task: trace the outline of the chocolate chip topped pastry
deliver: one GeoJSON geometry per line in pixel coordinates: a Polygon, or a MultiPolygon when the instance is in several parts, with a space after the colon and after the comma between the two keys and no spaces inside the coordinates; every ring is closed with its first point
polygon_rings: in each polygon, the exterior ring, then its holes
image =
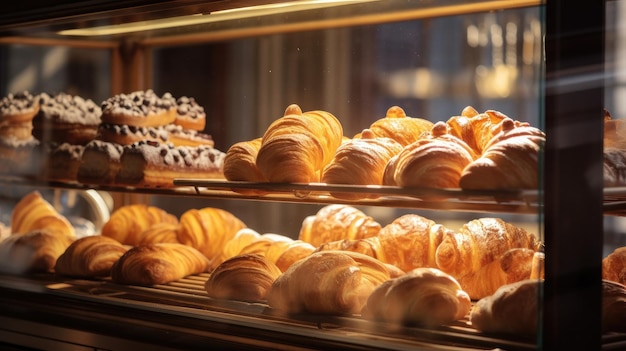
{"type": "Polygon", "coordinates": [[[185,129],[201,131],[205,128],[206,122],[206,114],[203,106],[199,105],[193,97],[182,96],[178,98],[176,102],[177,104],[175,124],[179,125],[185,129]]]}
{"type": "Polygon", "coordinates": [[[33,127],[32,120],[39,110],[39,103],[35,96],[26,91],[14,94],[9,94],[0,100],[0,137],[5,140],[8,139],[23,141],[30,141],[33,139],[32,132],[33,127]]]}
{"type": "Polygon", "coordinates": [[[98,140],[94,140],[86,145],[82,155],[80,164],[78,169],[77,180],[83,183],[100,184],[109,184],[113,182],[120,167],[120,160],[123,149],[121,145],[98,140]]]}
{"type": "Polygon", "coordinates": [[[98,129],[97,139],[108,142],[116,143],[122,145],[129,145],[141,141],[146,141],[167,142],[169,133],[164,127],[148,127],[105,123],[101,123],[98,129]]]}
{"type": "Polygon", "coordinates": [[[100,107],[90,99],[86,99],[80,96],[61,93],[54,95],[50,95],[43,93],[39,95],[40,109],[38,113],[33,120],[33,135],[40,141],[61,143],[66,142],[73,144],[77,144],[84,145],[95,138],[98,126],[100,124],[102,111],[100,107]]]}
{"type": "Polygon", "coordinates": [[[173,122],[176,118],[176,111],[177,105],[176,100],[170,93],[166,93],[161,96],[157,95],[152,89],[142,91],[136,91],[129,94],[120,94],[113,96],[102,102],[101,106],[102,112],[102,122],[107,123],[137,126],[151,127],[162,126],[173,122]]]}
{"type": "Polygon", "coordinates": [[[20,140],[13,138],[0,136],[0,173],[4,174],[21,175],[34,175],[39,173],[41,166],[41,151],[39,142],[33,138],[29,140],[20,140]]]}
{"type": "Polygon", "coordinates": [[[209,146],[214,146],[214,142],[211,135],[204,133],[191,129],[185,129],[181,126],[176,124],[171,124],[164,127],[168,135],[167,140],[171,143],[177,146],[198,146],[202,145],[209,146]]]}
{"type": "Polygon", "coordinates": [[[47,163],[45,169],[45,178],[50,180],[67,181],[76,181],[79,167],[85,146],[81,145],[65,143],[55,144],[50,145],[47,151],[47,163]]]}
{"type": "Polygon", "coordinates": [[[120,161],[120,170],[115,180],[120,184],[135,185],[154,187],[174,187],[174,178],[224,179],[223,172],[223,161],[225,153],[208,146],[189,147],[185,146],[175,146],[170,143],[161,143],[149,141],[144,141],[125,146],[120,161]]]}

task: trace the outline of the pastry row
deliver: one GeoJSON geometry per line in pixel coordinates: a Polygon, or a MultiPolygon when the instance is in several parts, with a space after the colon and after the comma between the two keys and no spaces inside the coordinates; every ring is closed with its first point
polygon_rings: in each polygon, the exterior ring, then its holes
{"type": "Polygon", "coordinates": [[[169,92],[160,96],[150,90],[112,96],[99,105],[88,99],[64,93],[50,95],[43,93],[36,95],[26,92],[6,96],[0,102],[0,158],[3,162],[0,171],[4,173],[34,175],[46,180],[67,181],[77,181],[88,184],[117,184],[147,186],[173,186],[174,177],[223,178],[222,164],[224,153],[214,148],[214,142],[210,135],[203,132],[206,125],[206,115],[203,108],[192,98],[184,96],[176,99],[169,92]]]}
{"type": "Polygon", "coordinates": [[[545,141],[545,133],[527,123],[514,120],[497,111],[489,110],[481,113],[470,107],[465,108],[461,114],[436,123],[420,118],[408,117],[403,109],[397,106],[389,108],[385,117],[377,120],[353,137],[345,137],[340,120],[327,111],[302,111],[298,105],[290,105],[282,116],[274,121],[260,138],[236,143],[227,150],[223,172],[227,180],[282,183],[299,183],[320,182],[330,184],[369,185],[386,185],[406,187],[484,189],[536,189],[538,184],[538,158],[545,141]]]}
{"type": "MultiPolygon", "coordinates": [[[[235,143],[224,153],[214,148],[212,137],[202,131],[206,125],[206,115],[203,108],[192,98],[184,96],[176,99],[169,92],[160,96],[149,90],[111,96],[99,105],[88,99],[64,93],[53,95],[24,92],[5,96],[0,103],[0,173],[37,175],[47,180],[76,181],[99,184],[121,183],[142,186],[172,186],[172,178],[213,178],[240,181],[294,183],[320,182],[334,184],[369,185],[392,185],[406,187],[481,189],[537,188],[539,154],[545,141],[545,133],[527,123],[514,120],[493,109],[481,113],[467,106],[460,114],[435,123],[425,119],[408,117],[402,108],[395,106],[389,108],[385,117],[377,120],[353,137],[345,137],[340,120],[327,111],[302,111],[298,105],[289,105],[282,117],[276,119],[259,138],[235,143]],[[173,148],[171,161],[151,154],[154,147],[140,146],[139,161],[132,155],[127,163],[139,162],[142,166],[126,167],[133,174],[117,178],[120,154],[140,143],[160,146],[158,152],[173,148]],[[83,164],[82,178],[78,179],[78,168],[85,152],[91,154],[94,149],[113,165],[107,170],[113,175],[105,176],[104,170],[89,164],[83,164]],[[146,168],[148,173],[158,172],[168,177],[143,176],[136,168],[146,168]],[[203,161],[192,161],[184,156],[190,153],[203,161]]],[[[604,181],[606,186],[618,186],[626,183],[626,153],[623,122],[614,119],[605,111],[604,181]]]]}
{"type": "MultiPolygon", "coordinates": [[[[15,274],[37,271],[82,278],[109,279],[115,283],[147,286],[172,282],[190,275],[209,273],[204,287],[210,298],[266,303],[277,313],[298,314],[302,313],[352,315],[388,322],[412,325],[435,326],[468,317],[479,330],[518,333],[535,332],[535,327],[523,323],[537,321],[532,319],[506,320],[500,309],[524,305],[524,313],[537,313],[532,304],[536,304],[542,278],[542,261],[541,244],[534,234],[495,218],[481,218],[468,222],[456,231],[417,215],[404,215],[383,226],[354,207],[343,205],[329,205],[305,219],[297,239],[274,233],[258,234],[230,212],[215,208],[190,209],[178,218],[156,207],[144,205],[128,205],[115,210],[99,235],[76,238],[71,224],[35,191],[22,199],[12,212],[9,235],[0,242],[0,269],[15,274]]],[[[617,318],[622,324],[607,323],[607,331],[622,327],[625,315],[621,306],[626,302],[625,274],[626,250],[620,249],[603,260],[604,285],[611,292],[611,318],[617,318]]]]}

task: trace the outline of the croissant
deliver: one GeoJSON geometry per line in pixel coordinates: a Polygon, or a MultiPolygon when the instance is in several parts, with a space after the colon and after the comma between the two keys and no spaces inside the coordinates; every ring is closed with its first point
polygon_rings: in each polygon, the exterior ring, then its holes
{"type": "Polygon", "coordinates": [[[261,145],[262,138],[257,138],[252,140],[239,142],[232,145],[227,151],[224,160],[223,172],[226,179],[230,181],[266,182],[267,180],[258,168],[256,164],[257,155],[261,145]]]}
{"type": "Polygon", "coordinates": [[[58,235],[55,233],[44,230],[35,230],[21,234],[13,234],[0,241],[0,271],[12,274],[20,274],[40,272],[53,272],[57,259],[61,256],[74,240],[66,235],[58,235]]]}
{"type": "Polygon", "coordinates": [[[603,280],[602,285],[602,330],[605,332],[618,332],[622,333],[626,332],[626,286],[612,281],[603,280]]]}
{"type": "Polygon", "coordinates": [[[626,149],[619,149],[611,147],[605,147],[603,151],[603,182],[605,187],[619,186],[626,184],[626,149]]]}
{"type": "Polygon", "coordinates": [[[602,263],[602,278],[608,280],[622,284],[626,284],[626,246],[616,249],[605,257],[603,258],[602,263]]]}
{"type": "Polygon", "coordinates": [[[321,245],[327,242],[345,239],[359,239],[377,235],[382,226],[372,218],[354,207],[348,205],[336,204],[331,204],[322,208],[314,215],[306,217],[303,221],[298,239],[309,243],[316,247],[321,245]]]}
{"type": "Polygon", "coordinates": [[[492,262],[509,250],[515,248],[523,248],[538,251],[541,244],[535,235],[521,228],[497,218],[480,218],[465,223],[458,232],[451,232],[445,233],[442,242],[437,248],[435,255],[438,268],[454,277],[458,280],[467,274],[478,272],[482,267],[492,262]]]}
{"type": "Polygon", "coordinates": [[[447,133],[447,127],[444,122],[437,122],[433,127],[430,133],[425,134],[418,140],[408,145],[397,155],[397,159],[386,167],[394,167],[393,169],[384,171],[393,173],[393,185],[405,187],[450,188],[458,188],[461,175],[466,166],[470,164],[476,156],[472,149],[460,139],[447,133]]]}
{"type": "Polygon", "coordinates": [[[536,189],[538,185],[539,174],[538,167],[539,154],[545,141],[545,134],[538,129],[531,126],[515,127],[513,120],[507,119],[502,122],[502,130],[498,135],[494,136],[486,146],[481,156],[465,168],[459,181],[459,186],[464,189],[536,189]]]}
{"type": "Polygon", "coordinates": [[[172,243],[178,243],[178,234],[181,227],[179,223],[161,222],[152,225],[139,234],[138,239],[137,246],[142,245],[165,242],[172,243]]]}
{"type": "Polygon", "coordinates": [[[403,146],[409,145],[417,140],[423,132],[427,132],[432,128],[433,124],[431,121],[420,118],[407,117],[405,112],[400,106],[392,106],[387,111],[385,117],[377,120],[371,124],[369,128],[376,137],[390,138],[395,140],[403,146]]]}
{"type": "MultiPolygon", "coordinates": [[[[385,167],[391,157],[399,153],[402,149],[402,145],[393,139],[382,137],[375,137],[371,131],[366,129],[362,133],[360,138],[352,139],[342,144],[337,150],[332,160],[325,168],[322,175],[322,182],[333,184],[374,185],[382,185],[383,178],[385,167]]],[[[354,198],[352,194],[338,193],[333,193],[332,195],[339,198],[354,198]]]]}
{"type": "MultiPolygon", "coordinates": [[[[264,252],[264,256],[272,263],[277,264],[280,257],[288,250],[295,245],[297,245],[298,240],[294,240],[283,235],[282,239],[278,239],[272,240],[270,244],[264,252]]],[[[283,262],[286,263],[286,257],[283,262]]],[[[247,252],[247,249],[242,250],[247,252]]]]}
{"type": "Polygon", "coordinates": [[[226,243],[236,235],[239,230],[246,227],[245,223],[228,211],[217,208],[209,207],[199,209],[192,209],[188,210],[181,215],[180,221],[181,227],[178,237],[179,242],[195,248],[205,255],[208,259],[212,259],[222,251],[226,243]]]}
{"type": "Polygon", "coordinates": [[[626,125],[624,119],[612,119],[611,115],[608,110],[604,109],[604,126],[603,143],[605,149],[611,148],[623,150],[626,149],[626,125]]]}
{"type": "MultiPolygon", "coordinates": [[[[475,304],[470,313],[470,322],[476,329],[485,332],[531,337],[536,337],[538,315],[538,303],[543,286],[543,280],[533,280],[529,279],[500,287],[494,294],[481,299],[475,304]]],[[[602,332],[626,332],[626,289],[624,285],[603,279],[602,284],[602,332]]]]}
{"type": "MultiPolygon", "coordinates": [[[[273,248],[273,250],[285,250],[289,244],[293,242],[293,239],[279,234],[271,233],[266,233],[261,235],[258,239],[244,246],[238,254],[257,254],[265,257],[270,249],[273,248]]],[[[278,252],[276,252],[272,255],[276,258],[281,254],[278,252]]]]}
{"type": "Polygon", "coordinates": [[[57,259],[54,270],[56,274],[67,276],[80,277],[108,277],[111,273],[111,268],[116,261],[127,251],[127,247],[112,238],[100,235],[83,237],[73,242],[57,259]]]}
{"type": "Polygon", "coordinates": [[[101,235],[112,238],[121,243],[127,245],[134,246],[138,245],[141,239],[141,235],[145,230],[158,223],[170,223],[174,224],[178,223],[178,219],[173,215],[160,208],[143,204],[133,204],[120,207],[113,212],[108,220],[103,226],[101,230],[101,235]]]}
{"type": "Polygon", "coordinates": [[[436,268],[435,253],[436,249],[441,242],[445,233],[449,230],[431,220],[416,214],[407,214],[399,217],[379,231],[378,235],[364,239],[335,241],[323,244],[317,248],[317,251],[334,250],[344,250],[362,253],[397,267],[405,272],[422,267],[431,267],[436,268]]]}
{"type": "Polygon", "coordinates": [[[268,257],[272,257],[275,261],[276,266],[283,272],[284,272],[291,266],[296,262],[309,256],[315,251],[315,247],[309,243],[301,240],[294,240],[292,243],[288,243],[286,247],[282,248],[282,252],[268,255],[268,257]]]}
{"type": "Polygon", "coordinates": [[[262,142],[256,158],[256,165],[267,180],[271,182],[282,183],[300,183],[319,182],[322,170],[330,161],[334,155],[337,148],[341,145],[343,137],[343,129],[337,118],[327,111],[311,111],[302,113],[298,105],[290,105],[286,110],[284,116],[274,121],[268,128],[262,138],[262,142]]]}
{"type": "Polygon", "coordinates": [[[210,277],[206,282],[204,287],[209,297],[220,299],[236,300],[250,302],[259,302],[264,301],[273,283],[283,273],[278,267],[264,257],[254,254],[243,254],[228,259],[220,264],[212,273],[210,277]]]}
{"type": "Polygon", "coordinates": [[[243,228],[236,233],[234,237],[227,242],[221,252],[211,260],[211,267],[216,267],[227,259],[244,254],[256,254],[262,256],[267,257],[269,261],[275,264],[277,258],[285,249],[289,243],[293,242],[293,239],[280,234],[268,233],[262,235],[255,231],[249,228],[243,228]],[[271,253],[271,258],[267,256],[271,253]]]}
{"type": "Polygon", "coordinates": [[[453,277],[435,268],[417,268],[399,277],[386,281],[375,289],[369,297],[362,313],[365,318],[405,325],[418,325],[428,327],[434,327],[449,323],[463,318],[470,312],[471,306],[470,298],[453,277]]]}
{"type": "Polygon", "coordinates": [[[261,234],[250,228],[245,227],[237,231],[233,237],[225,243],[221,251],[211,259],[211,268],[214,269],[223,262],[228,259],[237,256],[245,246],[259,239],[261,234]]]}
{"type": "Polygon", "coordinates": [[[473,107],[469,106],[463,110],[461,116],[454,116],[449,118],[446,123],[449,127],[449,133],[461,139],[479,155],[482,153],[486,146],[493,137],[501,131],[501,122],[509,117],[497,111],[489,110],[484,113],[478,113],[473,107]]]}
{"type": "Polygon", "coordinates": [[[481,331],[491,333],[498,333],[529,337],[535,337],[537,330],[537,315],[539,295],[542,288],[543,282],[539,280],[532,280],[529,279],[502,286],[493,294],[478,300],[472,308],[470,315],[470,322],[472,326],[481,331]]]}
{"type": "Polygon", "coordinates": [[[21,234],[39,230],[45,230],[60,235],[64,235],[75,239],[75,229],[66,217],[59,213],[47,200],[43,198],[40,192],[36,191],[32,191],[26,195],[17,203],[12,212],[10,225],[12,234],[21,234]]]}
{"type": "Polygon", "coordinates": [[[207,271],[209,266],[209,260],[200,252],[194,248],[186,245],[175,243],[160,243],[133,247],[121,256],[114,264],[111,269],[111,278],[113,282],[121,284],[148,286],[167,283],[181,279],[187,276],[202,273],[207,271]]]}
{"type": "Polygon", "coordinates": [[[465,275],[458,279],[458,282],[473,300],[478,300],[484,297],[494,294],[497,289],[501,286],[523,280],[528,279],[532,276],[533,262],[536,252],[533,250],[525,248],[514,248],[507,251],[493,261],[481,267],[478,271],[465,275]]]}
{"type": "Polygon", "coordinates": [[[368,297],[375,288],[390,278],[389,272],[383,263],[368,256],[352,252],[336,251],[325,251],[315,253],[295,263],[274,281],[267,298],[268,303],[272,308],[289,314],[306,313],[341,315],[359,313],[365,304],[368,297]]]}

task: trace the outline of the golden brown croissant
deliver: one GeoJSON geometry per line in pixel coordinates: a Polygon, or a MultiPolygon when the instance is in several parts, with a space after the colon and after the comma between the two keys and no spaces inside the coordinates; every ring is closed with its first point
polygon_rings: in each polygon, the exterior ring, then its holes
{"type": "Polygon", "coordinates": [[[235,236],[238,231],[247,226],[241,220],[231,213],[222,209],[209,207],[198,209],[192,209],[188,210],[181,215],[180,221],[181,227],[178,237],[179,242],[195,248],[205,255],[210,260],[219,254],[223,249],[226,243],[235,236]]]}
{"type": "Polygon", "coordinates": [[[449,133],[461,139],[479,155],[482,153],[486,146],[493,137],[501,131],[501,122],[508,117],[497,111],[489,110],[484,113],[478,113],[473,107],[469,106],[463,110],[461,116],[454,116],[449,118],[446,123],[449,127],[449,133]]]}
{"type": "Polygon", "coordinates": [[[538,167],[539,154],[545,142],[545,136],[543,132],[536,128],[528,126],[515,126],[513,120],[507,119],[502,122],[502,131],[489,141],[480,157],[467,166],[464,170],[459,181],[459,186],[464,189],[536,189],[538,185],[539,174],[538,167]]]}
{"type": "Polygon", "coordinates": [[[528,279],[500,287],[494,294],[483,298],[476,302],[470,313],[470,321],[473,327],[481,331],[491,333],[498,333],[529,337],[535,337],[537,330],[537,316],[539,295],[542,288],[543,281],[537,280],[532,280],[528,279]]]}
{"type": "Polygon", "coordinates": [[[626,332],[626,286],[609,280],[603,280],[602,285],[602,330],[605,332],[618,332],[622,333],[626,332]]]}
{"type": "Polygon", "coordinates": [[[266,182],[267,180],[258,168],[256,164],[256,158],[261,145],[262,138],[257,138],[252,140],[239,142],[232,145],[227,151],[224,160],[223,172],[226,179],[230,181],[266,182]]]}
{"type": "Polygon", "coordinates": [[[467,292],[471,299],[478,300],[484,297],[494,294],[497,289],[501,286],[512,283],[531,278],[533,266],[533,260],[537,252],[533,250],[525,248],[514,248],[507,251],[493,261],[481,267],[478,271],[464,275],[457,280],[465,292],[467,292]]]}
{"type": "Polygon", "coordinates": [[[435,259],[435,251],[442,240],[445,232],[449,230],[431,220],[416,214],[407,214],[399,217],[379,231],[378,235],[364,239],[335,241],[323,244],[317,248],[317,251],[334,250],[344,250],[362,253],[373,257],[385,263],[393,265],[406,272],[416,268],[425,267],[437,267],[435,259]]]}
{"type": "Polygon", "coordinates": [[[143,245],[157,243],[178,243],[178,234],[181,227],[179,223],[163,222],[160,223],[156,223],[149,227],[139,234],[138,239],[137,245],[143,245]]]}
{"type": "Polygon", "coordinates": [[[126,247],[114,239],[100,235],[83,237],[73,242],[57,260],[54,270],[56,274],[67,276],[80,277],[108,277],[111,273],[111,268],[116,261],[127,251],[126,247]]]}
{"type": "Polygon", "coordinates": [[[358,239],[365,238],[377,235],[382,226],[372,218],[356,208],[348,205],[336,204],[331,204],[322,208],[314,215],[306,217],[303,221],[298,239],[309,243],[316,247],[328,242],[346,239],[358,239]]]}
{"type": "Polygon", "coordinates": [[[45,230],[60,235],[64,235],[75,239],[75,230],[67,218],[61,214],[46,200],[42,196],[40,192],[36,191],[32,191],[25,196],[17,203],[12,212],[10,225],[12,233],[17,234],[21,234],[39,230],[45,230]]]}
{"type": "Polygon", "coordinates": [[[70,245],[74,239],[66,235],[60,235],[43,230],[36,230],[27,233],[10,235],[0,242],[0,271],[15,274],[20,274],[38,272],[53,272],[58,257],[61,256],[70,245]]]}
{"type": "Polygon", "coordinates": [[[376,137],[382,137],[394,139],[403,146],[409,145],[417,140],[423,132],[429,131],[432,127],[433,123],[425,119],[419,118],[408,117],[403,109],[398,106],[393,106],[388,109],[384,118],[379,119],[371,124],[369,128],[376,137]]]}
{"type": "MultiPolygon", "coordinates": [[[[543,286],[543,281],[527,279],[516,283],[506,285],[498,289],[496,293],[480,300],[475,304],[470,313],[470,323],[480,331],[494,333],[532,337],[536,337],[538,314],[538,303],[543,286]]],[[[626,289],[624,285],[603,279],[602,284],[602,332],[626,332],[626,289]]]]}
{"type": "Polygon", "coordinates": [[[417,268],[399,277],[388,280],[374,290],[369,297],[362,313],[365,318],[406,325],[418,325],[428,327],[434,327],[449,323],[463,318],[470,312],[471,304],[470,298],[453,277],[435,268],[417,268]]]}
{"type": "Polygon", "coordinates": [[[285,236],[284,235],[282,240],[280,239],[272,240],[270,244],[264,252],[264,256],[272,263],[277,264],[279,258],[291,247],[295,245],[298,240],[294,240],[285,236]]]}
{"type": "Polygon", "coordinates": [[[226,299],[250,302],[259,302],[264,301],[273,283],[282,273],[278,267],[263,256],[252,254],[244,254],[230,258],[223,262],[212,272],[210,277],[205,284],[205,289],[209,297],[221,299],[226,299]]]}
{"type": "Polygon", "coordinates": [[[315,253],[295,263],[280,276],[275,281],[267,297],[268,303],[272,308],[290,314],[305,313],[341,315],[359,313],[365,304],[368,297],[375,288],[390,278],[389,272],[383,263],[371,257],[352,252],[336,251],[326,251],[315,253]]]}
{"type": "Polygon", "coordinates": [[[275,259],[275,263],[283,273],[291,266],[296,262],[309,256],[315,251],[315,247],[309,243],[301,240],[294,240],[293,242],[289,243],[286,247],[282,248],[282,252],[276,257],[273,253],[272,255],[275,259]]]}
{"type": "Polygon", "coordinates": [[[626,149],[621,149],[610,147],[605,147],[603,151],[603,181],[605,187],[620,186],[626,184],[626,149]]]}
{"type": "MultiPolygon", "coordinates": [[[[366,129],[362,132],[361,137],[349,140],[342,144],[337,150],[332,160],[325,168],[322,175],[322,182],[326,183],[335,184],[372,185],[382,185],[383,177],[385,168],[390,158],[399,153],[402,149],[402,145],[393,139],[382,137],[375,137],[371,131],[366,129]]],[[[332,195],[339,198],[353,198],[348,194],[337,193],[332,195]]]]}
{"type": "Polygon", "coordinates": [[[116,283],[133,285],[148,286],[167,283],[181,279],[187,276],[202,273],[207,271],[209,266],[209,261],[203,254],[194,248],[183,244],[173,243],[159,243],[149,245],[137,246],[130,249],[119,258],[112,267],[111,272],[112,281],[116,283]]]}
{"type": "Polygon", "coordinates": [[[260,234],[252,229],[248,228],[243,228],[236,233],[234,237],[227,242],[222,250],[211,261],[212,268],[216,267],[227,259],[244,254],[255,254],[266,257],[270,254],[273,256],[267,258],[275,264],[277,258],[285,249],[289,243],[293,242],[293,239],[279,234],[270,233],[260,234]]]}
{"type": "Polygon", "coordinates": [[[394,167],[384,172],[392,174],[387,176],[387,185],[395,185],[405,187],[450,188],[458,188],[461,175],[466,166],[470,164],[476,156],[472,149],[460,139],[447,133],[447,127],[444,122],[437,122],[433,127],[430,133],[424,135],[418,140],[406,146],[387,167],[394,167]]]}
{"type": "Polygon", "coordinates": [[[605,149],[612,148],[616,149],[625,150],[626,148],[626,124],[624,119],[612,119],[611,115],[608,110],[604,109],[604,126],[603,143],[605,149]]]}
{"type": "Polygon", "coordinates": [[[443,239],[436,251],[436,262],[439,269],[453,276],[458,280],[467,274],[478,272],[482,267],[492,262],[509,250],[515,248],[523,248],[538,251],[540,247],[540,243],[537,237],[522,228],[506,222],[500,218],[487,218],[474,219],[464,224],[458,232],[449,232],[445,234],[443,239]]]}
{"type": "Polygon", "coordinates": [[[617,248],[612,252],[602,259],[602,278],[608,280],[622,284],[626,284],[626,246],[617,248]]]}
{"type": "Polygon", "coordinates": [[[298,105],[290,105],[286,110],[284,116],[274,121],[268,128],[262,138],[262,143],[257,155],[256,162],[257,166],[266,179],[271,182],[282,183],[300,183],[319,182],[324,166],[329,163],[343,139],[343,129],[337,118],[327,111],[311,111],[302,113],[298,105]]]}
{"type": "Polygon", "coordinates": [[[104,236],[110,237],[125,245],[137,246],[140,241],[140,235],[147,229],[157,223],[178,223],[178,219],[173,215],[160,208],[143,204],[133,204],[123,206],[115,210],[111,215],[109,219],[103,226],[100,233],[104,236]]]}
{"type": "Polygon", "coordinates": [[[220,264],[226,260],[235,256],[237,256],[246,245],[259,239],[261,234],[250,228],[245,227],[237,231],[237,233],[229,240],[225,244],[221,251],[211,259],[211,265],[212,269],[216,268],[220,264]]]}

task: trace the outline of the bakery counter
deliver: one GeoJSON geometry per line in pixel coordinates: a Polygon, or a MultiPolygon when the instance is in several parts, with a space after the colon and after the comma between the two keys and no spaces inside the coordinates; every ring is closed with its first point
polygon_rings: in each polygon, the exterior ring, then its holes
{"type": "MultiPolygon", "coordinates": [[[[532,350],[536,347],[533,340],[487,335],[472,328],[466,318],[434,329],[394,326],[371,322],[357,316],[349,317],[302,315],[287,317],[275,314],[266,304],[210,299],[203,289],[208,274],[194,275],[168,284],[145,287],[116,284],[106,280],[86,280],[64,279],[54,275],[41,274],[29,277],[0,276],[0,288],[2,292],[0,320],[4,320],[2,330],[14,333],[30,333],[42,338],[58,339],[66,336],[65,342],[92,346],[108,350],[123,350],[138,346],[141,341],[154,350],[192,349],[214,345],[224,349],[249,349],[298,350],[339,348],[349,350],[413,350],[417,349],[440,350],[487,350],[498,348],[509,350],[532,350]],[[60,329],[67,330],[62,334],[53,335],[60,329]],[[37,331],[22,328],[38,326],[37,331]]],[[[626,342],[626,335],[606,335],[607,345],[626,342]]]]}

